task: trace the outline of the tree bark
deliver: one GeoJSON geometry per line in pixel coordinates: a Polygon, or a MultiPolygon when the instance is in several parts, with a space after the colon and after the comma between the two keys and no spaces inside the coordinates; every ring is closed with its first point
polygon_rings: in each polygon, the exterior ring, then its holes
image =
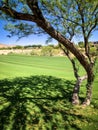
{"type": "Polygon", "coordinates": [[[94,76],[93,69],[91,69],[91,73],[92,71],[91,75],[88,75],[86,88],[87,88],[86,95],[86,97],[83,103],[84,106],[90,105],[91,100],[92,96],[92,87],[94,80],[94,76]]]}
{"type": "Polygon", "coordinates": [[[83,103],[83,106],[91,105],[90,104],[92,96],[92,83],[87,83],[87,88],[86,97],[83,103]]]}
{"type": "Polygon", "coordinates": [[[81,84],[86,78],[87,80],[87,76],[85,75],[86,76],[78,77],[75,85],[73,91],[72,100],[72,104],[77,105],[79,104],[79,92],[81,84]]]}

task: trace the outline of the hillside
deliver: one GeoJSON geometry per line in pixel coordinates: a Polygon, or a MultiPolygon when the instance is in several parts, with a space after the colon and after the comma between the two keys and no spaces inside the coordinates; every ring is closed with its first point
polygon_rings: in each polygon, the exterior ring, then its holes
{"type": "Polygon", "coordinates": [[[0,48],[7,48],[8,46],[9,45],[3,44],[0,43],[0,48]]]}

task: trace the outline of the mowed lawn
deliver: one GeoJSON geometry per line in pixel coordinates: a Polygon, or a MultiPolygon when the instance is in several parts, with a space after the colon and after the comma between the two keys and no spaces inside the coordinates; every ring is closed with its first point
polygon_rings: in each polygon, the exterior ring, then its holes
{"type": "MultiPolygon", "coordinates": [[[[93,87],[93,95],[91,105],[85,108],[84,109],[81,105],[79,106],[75,106],[71,105],[71,97],[73,88],[75,81],[71,65],[67,58],[63,57],[44,57],[20,55],[0,55],[0,130],[98,130],[98,72],[96,75],[95,81],[93,87]]],[[[80,101],[82,101],[84,96],[85,96],[85,89],[84,83],[81,88],[80,95],[80,101]]],[[[83,74],[84,72],[83,68],[80,68],[80,73],[83,74]]]]}
{"type": "Polygon", "coordinates": [[[69,62],[67,58],[63,57],[46,57],[32,56],[16,55],[6,55],[8,56],[1,55],[0,58],[0,79],[5,78],[11,78],[24,76],[39,75],[47,75],[54,76],[62,78],[70,79],[72,80],[74,78],[73,73],[70,62],[69,62]]]}

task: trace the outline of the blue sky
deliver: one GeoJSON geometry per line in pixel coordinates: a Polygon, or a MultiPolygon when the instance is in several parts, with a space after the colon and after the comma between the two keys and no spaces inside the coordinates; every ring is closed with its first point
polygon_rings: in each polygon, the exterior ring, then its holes
{"type": "MultiPolygon", "coordinates": [[[[47,36],[48,35],[42,34],[41,36],[37,35],[31,35],[27,37],[24,37],[19,40],[18,41],[18,37],[16,36],[10,38],[6,36],[10,33],[9,32],[4,30],[4,28],[3,28],[6,23],[7,25],[7,21],[5,20],[0,20],[0,42],[1,44],[14,45],[33,45],[38,44],[45,45],[46,44],[47,36]]],[[[50,43],[48,44],[55,44],[59,43],[55,40],[54,40],[50,43]]]]}
{"type": "MultiPolygon", "coordinates": [[[[10,38],[6,36],[9,34],[9,33],[3,29],[4,23],[5,25],[7,21],[0,20],[0,43],[10,45],[29,45],[40,44],[45,45],[45,41],[47,40],[47,36],[45,35],[37,36],[39,35],[31,35],[27,37],[25,37],[21,39],[18,41],[17,42],[18,37],[14,36],[16,37],[12,37],[10,38]]],[[[96,33],[95,31],[90,39],[90,41],[98,41],[98,31],[96,31],[96,33]]],[[[82,40],[80,37],[76,37],[78,38],[74,38],[74,42],[78,42],[82,40]]],[[[54,44],[59,43],[55,40],[54,40],[49,44],[54,44]]]]}

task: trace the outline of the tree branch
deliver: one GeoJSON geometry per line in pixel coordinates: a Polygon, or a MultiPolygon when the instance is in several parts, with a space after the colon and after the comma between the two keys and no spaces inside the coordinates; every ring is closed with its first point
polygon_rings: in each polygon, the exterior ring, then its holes
{"type": "Polygon", "coordinates": [[[70,51],[65,48],[64,49],[60,43],[59,46],[64,53],[69,59],[72,64],[73,69],[75,78],[78,79],[80,77],[78,73],[79,70],[78,69],[76,66],[75,60],[71,57],[70,52],[70,51]]]}
{"type": "MultiPolygon", "coordinates": [[[[94,25],[92,26],[88,33],[87,37],[89,37],[90,33],[91,35],[92,29],[93,31],[96,27],[98,23],[98,18],[96,18],[95,21],[94,25]]],[[[96,17],[96,16],[95,15],[95,17],[96,17]]]]}
{"type": "Polygon", "coordinates": [[[34,15],[22,13],[16,11],[9,7],[3,6],[5,7],[0,7],[0,10],[4,12],[11,17],[15,19],[22,20],[30,21],[35,22],[36,22],[36,17],[34,15]]]}
{"type": "Polygon", "coordinates": [[[38,0],[27,0],[27,4],[33,13],[36,17],[42,20],[44,20],[43,14],[42,13],[40,9],[39,8],[38,4],[38,0]]]}

